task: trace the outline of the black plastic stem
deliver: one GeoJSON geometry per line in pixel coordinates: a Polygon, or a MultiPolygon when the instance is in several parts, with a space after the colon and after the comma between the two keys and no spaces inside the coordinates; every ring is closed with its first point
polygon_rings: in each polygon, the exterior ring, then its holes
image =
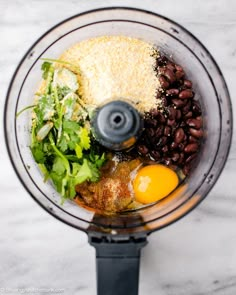
{"type": "Polygon", "coordinates": [[[96,248],[96,261],[97,283],[97,295],[123,295],[127,294],[132,295],[138,295],[139,270],[140,258],[140,251],[147,243],[146,237],[138,238],[139,239],[130,238],[126,240],[124,239],[113,241],[115,240],[110,239],[93,237],[89,237],[90,244],[96,248]]]}

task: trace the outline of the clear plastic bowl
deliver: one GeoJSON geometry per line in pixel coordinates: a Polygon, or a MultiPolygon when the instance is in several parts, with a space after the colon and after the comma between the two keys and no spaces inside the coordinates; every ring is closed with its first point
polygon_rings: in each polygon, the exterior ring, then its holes
{"type": "Polygon", "coordinates": [[[5,135],[8,151],[14,168],[21,182],[33,198],[46,210],[57,218],[70,225],[86,232],[107,233],[121,235],[145,232],[147,233],[161,228],[175,221],[197,206],[206,196],[218,178],[224,166],[230,147],[232,132],[232,114],[230,98],[222,73],[209,52],[194,36],[179,25],[159,15],[146,11],[128,8],[120,8],[116,7],[91,11],[77,15],[55,26],[42,36],[28,51],[20,63],[12,79],[8,92],[5,107],[5,135]],[[25,107],[32,104],[33,96],[41,77],[40,67],[42,62],[39,58],[56,58],[66,49],[75,43],[93,37],[104,35],[124,35],[141,39],[151,42],[173,58],[176,62],[183,66],[189,79],[193,81],[196,97],[200,101],[203,111],[205,134],[200,160],[196,167],[179,189],[155,205],[133,212],[125,213],[110,217],[103,216],[78,206],[70,200],[62,206],[60,202],[60,197],[51,184],[43,181],[42,175],[35,162],[29,149],[30,141],[30,131],[31,111],[26,111],[16,119],[16,114],[25,107]]]}

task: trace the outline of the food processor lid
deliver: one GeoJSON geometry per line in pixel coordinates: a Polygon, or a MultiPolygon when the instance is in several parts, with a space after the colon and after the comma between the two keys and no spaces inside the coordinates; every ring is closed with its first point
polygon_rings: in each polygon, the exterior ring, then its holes
{"type": "Polygon", "coordinates": [[[124,101],[120,100],[114,100],[102,106],[96,110],[91,123],[92,129],[95,137],[98,142],[105,147],[111,150],[117,151],[129,148],[135,143],[138,137],[141,133],[142,127],[142,120],[140,115],[136,109],[130,104],[124,101]]]}

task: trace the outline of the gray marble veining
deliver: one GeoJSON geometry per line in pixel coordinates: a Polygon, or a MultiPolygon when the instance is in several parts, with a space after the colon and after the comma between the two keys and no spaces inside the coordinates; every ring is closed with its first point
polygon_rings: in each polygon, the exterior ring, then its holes
{"type": "MultiPolygon", "coordinates": [[[[161,295],[236,295],[236,183],[235,179],[236,159],[236,143],[234,138],[228,162],[219,180],[205,201],[190,214],[178,222],[150,236],[148,245],[143,249],[140,276],[140,294],[161,295]]],[[[24,190],[11,167],[3,142],[3,129],[1,125],[0,134],[0,194],[1,198],[0,211],[0,294],[3,288],[62,288],[65,294],[95,295],[95,250],[88,245],[86,235],[57,221],[41,209],[24,190]]],[[[234,114],[236,118],[236,106],[235,102],[236,92],[235,74],[236,68],[236,1],[210,0],[206,1],[186,0],[178,1],[170,0],[162,1],[148,0],[144,1],[138,0],[82,0],[76,1],[50,0],[33,1],[14,0],[10,1],[0,0],[0,106],[2,119],[4,99],[11,76],[23,54],[38,37],[55,24],[72,15],[93,8],[110,5],[139,7],[157,12],[175,20],[187,28],[202,41],[214,56],[222,70],[227,82],[232,99],[234,114]]],[[[14,291],[10,294],[18,294],[14,291]]],[[[33,294],[44,294],[40,292],[33,294]]]]}

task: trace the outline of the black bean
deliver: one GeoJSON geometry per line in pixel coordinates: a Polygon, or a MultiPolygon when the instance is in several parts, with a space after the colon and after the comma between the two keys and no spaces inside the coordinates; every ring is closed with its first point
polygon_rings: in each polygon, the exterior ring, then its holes
{"type": "Polygon", "coordinates": [[[178,108],[176,111],[176,119],[179,120],[180,119],[182,115],[180,110],[178,108]]]}
{"type": "Polygon", "coordinates": [[[139,145],[138,148],[137,147],[139,153],[143,155],[146,155],[148,152],[148,148],[144,145],[139,145]]]}
{"type": "Polygon", "coordinates": [[[201,120],[202,122],[202,116],[197,116],[196,118],[197,120],[201,120]]]}
{"type": "Polygon", "coordinates": [[[185,73],[182,71],[176,71],[175,76],[176,76],[176,80],[179,80],[184,77],[185,73]]]}
{"type": "Polygon", "coordinates": [[[178,148],[178,144],[176,142],[172,142],[170,146],[171,149],[173,150],[178,148]]]}
{"type": "Polygon", "coordinates": [[[197,143],[189,143],[189,144],[185,146],[184,151],[186,153],[194,153],[198,150],[198,146],[199,147],[197,143]]]}
{"type": "Polygon", "coordinates": [[[150,152],[150,156],[155,160],[159,160],[160,158],[160,153],[158,151],[154,150],[153,150],[151,151],[150,152]]]}
{"type": "Polygon", "coordinates": [[[164,76],[160,76],[159,79],[160,84],[163,89],[168,89],[170,84],[169,83],[165,77],[164,76]]]}
{"type": "Polygon", "coordinates": [[[172,164],[172,162],[171,158],[167,157],[164,157],[164,163],[168,166],[172,164]]]}
{"type": "Polygon", "coordinates": [[[192,111],[187,112],[184,116],[184,118],[188,119],[186,118],[192,118],[193,114],[192,115],[192,111]]]}
{"type": "Polygon", "coordinates": [[[161,98],[162,94],[162,92],[161,91],[157,91],[156,96],[157,99],[161,98]]]}
{"type": "Polygon", "coordinates": [[[158,123],[156,119],[153,119],[152,121],[152,125],[153,127],[157,127],[158,123]]]}
{"type": "Polygon", "coordinates": [[[193,100],[193,104],[192,109],[193,113],[197,116],[201,115],[202,112],[199,104],[196,100],[193,100]]]}
{"type": "Polygon", "coordinates": [[[169,62],[168,62],[166,66],[166,67],[172,71],[175,71],[175,65],[173,63],[169,62]]]}
{"type": "Polygon", "coordinates": [[[184,140],[184,138],[185,134],[183,129],[181,128],[179,128],[175,131],[174,138],[175,143],[179,144],[180,143],[184,140]]]}
{"type": "Polygon", "coordinates": [[[166,92],[167,95],[172,96],[178,96],[179,94],[179,89],[175,88],[170,88],[172,89],[168,89],[166,92]]]}
{"type": "Polygon", "coordinates": [[[164,131],[164,135],[166,136],[170,136],[171,134],[171,128],[169,126],[165,126],[164,131]]]}
{"type": "Polygon", "coordinates": [[[146,131],[149,138],[153,138],[156,132],[155,131],[153,128],[148,128],[147,131],[146,131]]]}
{"type": "Polygon", "coordinates": [[[182,142],[178,145],[178,149],[181,151],[184,151],[186,144],[186,142],[182,142]]]}
{"type": "Polygon", "coordinates": [[[194,153],[192,154],[186,158],[185,163],[189,163],[193,161],[197,156],[197,153],[194,153]]]}
{"type": "Polygon", "coordinates": [[[188,141],[191,143],[193,143],[198,141],[197,138],[191,135],[189,136],[188,137],[188,141]]]}
{"type": "Polygon", "coordinates": [[[158,113],[157,118],[157,120],[161,123],[165,123],[166,122],[166,118],[165,117],[162,113],[158,113]]]}
{"type": "Polygon", "coordinates": [[[187,88],[192,88],[192,82],[189,80],[184,80],[184,86],[187,88]]]}
{"type": "Polygon", "coordinates": [[[192,118],[190,119],[189,119],[186,121],[187,125],[196,129],[200,129],[202,126],[202,121],[197,119],[192,118]]]}
{"type": "Polygon", "coordinates": [[[163,73],[164,76],[168,79],[171,84],[175,82],[176,78],[175,75],[172,70],[171,70],[167,68],[166,68],[163,73]]]}
{"type": "Polygon", "coordinates": [[[189,133],[193,136],[197,138],[199,138],[203,137],[203,130],[201,129],[198,130],[193,128],[189,128],[189,133]]]}
{"type": "Polygon", "coordinates": [[[166,97],[162,97],[161,99],[162,101],[162,105],[165,107],[167,107],[168,104],[167,99],[166,97]]]}
{"type": "Polygon", "coordinates": [[[167,60],[168,60],[166,56],[163,55],[161,56],[157,59],[157,62],[158,66],[162,66],[166,64],[167,60]]]}
{"type": "Polygon", "coordinates": [[[178,108],[181,108],[187,104],[187,100],[177,99],[172,99],[173,104],[178,108]]]}
{"type": "Polygon", "coordinates": [[[162,151],[163,153],[167,153],[169,149],[167,145],[166,144],[163,148],[162,146],[162,151]]]}
{"type": "Polygon", "coordinates": [[[156,129],[155,133],[155,137],[159,138],[159,136],[160,138],[163,133],[163,129],[165,128],[161,125],[156,129]]]}
{"type": "Polygon", "coordinates": [[[203,120],[202,116],[198,116],[197,118],[196,116],[196,120],[199,120],[201,124],[202,127],[203,124],[203,120]]]}
{"type": "Polygon", "coordinates": [[[189,111],[191,107],[191,101],[189,100],[187,104],[182,108],[182,112],[183,114],[187,114],[189,111]]]}
{"type": "Polygon", "coordinates": [[[183,68],[179,65],[176,64],[175,67],[177,71],[182,71],[183,73],[183,68]]]}
{"type": "Polygon", "coordinates": [[[176,109],[175,108],[170,106],[168,109],[168,115],[169,119],[173,120],[174,118],[175,120],[176,114],[176,109]]]}
{"type": "Polygon", "coordinates": [[[179,155],[178,164],[182,164],[184,159],[184,154],[182,151],[179,155]]]}
{"type": "Polygon", "coordinates": [[[185,176],[188,176],[190,172],[190,165],[188,164],[186,164],[183,168],[182,170],[185,176]]]}
{"type": "Polygon", "coordinates": [[[154,117],[152,118],[158,117],[156,116],[160,113],[159,112],[156,108],[152,108],[149,113],[150,113],[151,117],[154,117]]]}
{"type": "Polygon", "coordinates": [[[167,125],[170,126],[174,126],[176,122],[173,118],[173,120],[169,119],[167,121],[167,125]]]}
{"type": "Polygon", "coordinates": [[[187,122],[183,121],[178,125],[181,127],[186,127],[186,123],[187,122]]]}
{"type": "Polygon", "coordinates": [[[178,125],[176,121],[175,124],[172,126],[171,127],[172,130],[171,133],[173,136],[176,130],[179,126],[178,125]]]}
{"type": "Polygon", "coordinates": [[[158,141],[156,145],[156,147],[160,147],[164,146],[167,142],[167,137],[166,136],[162,136],[158,141]]]}
{"type": "Polygon", "coordinates": [[[189,89],[184,89],[186,90],[182,90],[179,94],[179,98],[182,99],[188,99],[193,97],[194,96],[193,91],[189,89]]]}
{"type": "Polygon", "coordinates": [[[153,127],[153,119],[151,118],[147,118],[145,121],[145,126],[146,128],[153,127]]]}
{"type": "Polygon", "coordinates": [[[178,161],[180,157],[179,153],[176,152],[172,154],[171,159],[175,162],[177,162],[178,161]]]}

